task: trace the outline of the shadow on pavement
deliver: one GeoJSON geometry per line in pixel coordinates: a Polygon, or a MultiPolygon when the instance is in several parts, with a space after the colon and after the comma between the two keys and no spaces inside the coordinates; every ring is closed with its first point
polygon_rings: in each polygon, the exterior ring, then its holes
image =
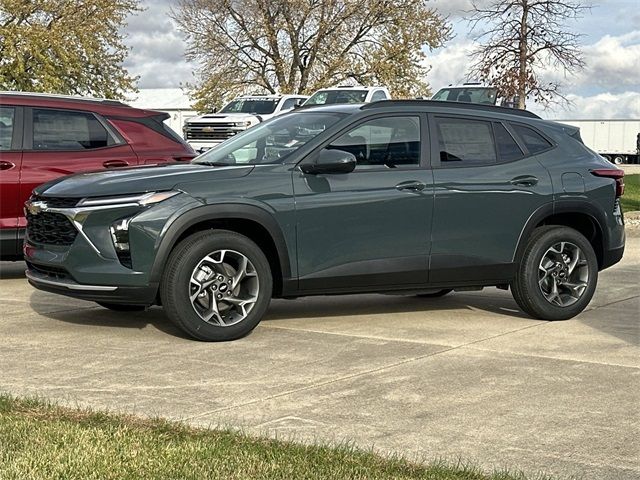
{"type": "Polygon", "coordinates": [[[87,308],[70,306],[70,310],[51,312],[45,309],[41,297],[41,292],[35,291],[30,296],[30,305],[33,310],[40,315],[50,319],[78,325],[120,328],[141,329],[151,326],[167,334],[184,339],[191,339],[186,335],[167,318],[162,308],[158,307],[152,307],[142,312],[116,312],[99,306],[90,302],[85,302],[88,307],[95,305],[95,308],[87,308]]]}
{"type": "Polygon", "coordinates": [[[423,312],[427,313],[458,310],[467,311],[478,311],[507,316],[533,320],[518,309],[511,296],[506,292],[492,293],[488,291],[471,294],[467,293],[451,293],[445,297],[435,298],[422,298],[414,296],[388,295],[355,295],[310,297],[293,300],[273,300],[264,320],[273,321],[300,318],[335,317],[353,315],[367,315],[423,312]]]}

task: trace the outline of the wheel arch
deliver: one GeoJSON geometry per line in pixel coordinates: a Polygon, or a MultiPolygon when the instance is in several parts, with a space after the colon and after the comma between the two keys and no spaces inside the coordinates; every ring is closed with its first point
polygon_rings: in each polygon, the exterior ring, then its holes
{"type": "Polygon", "coordinates": [[[277,222],[268,211],[255,206],[242,204],[222,204],[198,207],[181,215],[170,225],[164,234],[156,254],[150,277],[151,282],[160,282],[164,266],[169,256],[177,244],[191,234],[209,229],[223,229],[233,231],[248,237],[264,250],[271,267],[274,285],[274,297],[282,294],[287,282],[291,277],[291,268],[287,246],[283,233],[277,222]]]}
{"type": "Polygon", "coordinates": [[[527,222],[520,236],[514,257],[514,261],[518,263],[522,257],[528,241],[531,235],[536,228],[547,225],[554,225],[570,227],[584,235],[591,244],[597,257],[599,270],[603,267],[605,247],[608,243],[607,232],[603,227],[606,223],[602,213],[590,204],[582,201],[576,201],[566,200],[544,205],[534,212],[527,222]]]}

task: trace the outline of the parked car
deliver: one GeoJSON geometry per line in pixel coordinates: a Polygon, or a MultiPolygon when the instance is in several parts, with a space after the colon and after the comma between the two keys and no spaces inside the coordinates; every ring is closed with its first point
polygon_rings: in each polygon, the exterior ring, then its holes
{"type": "Polygon", "coordinates": [[[183,136],[195,150],[202,152],[214,147],[229,138],[240,133],[257,124],[273,117],[292,110],[303,103],[309,97],[302,95],[247,95],[236,98],[227,104],[219,111],[188,119],[185,123],[183,129],[183,136]]]}
{"type": "Polygon", "coordinates": [[[23,211],[24,204],[36,186],[67,174],[103,169],[190,160],[195,157],[195,152],[173,131],[162,122],[169,116],[165,113],[131,108],[117,101],[25,93],[0,92],[0,260],[22,259],[22,241],[26,221],[23,211]]]}
{"type": "Polygon", "coordinates": [[[484,85],[478,82],[468,82],[461,85],[450,85],[439,90],[432,96],[431,100],[442,101],[448,101],[483,104],[488,105],[497,105],[514,108],[517,106],[517,100],[513,98],[509,99],[499,96],[498,91],[496,87],[484,85]]]}
{"type": "Polygon", "coordinates": [[[312,106],[336,104],[367,103],[391,99],[391,95],[386,87],[376,86],[371,87],[361,86],[338,86],[340,87],[327,88],[321,89],[315,92],[302,106],[312,106]]]}
{"type": "Polygon", "coordinates": [[[263,317],[272,297],[377,292],[435,297],[456,289],[511,288],[517,304],[533,317],[550,320],[570,319],[586,308],[595,290],[599,271],[620,261],[625,245],[624,222],[619,200],[623,192],[623,173],[578,141],[575,128],[543,120],[530,112],[483,105],[411,100],[306,108],[272,119],[238,135],[187,164],[73,176],[40,186],[26,205],[29,220],[24,250],[30,283],[39,289],[95,301],[116,310],[162,304],[169,317],[188,334],[200,340],[231,340],[249,333],[263,317]]]}

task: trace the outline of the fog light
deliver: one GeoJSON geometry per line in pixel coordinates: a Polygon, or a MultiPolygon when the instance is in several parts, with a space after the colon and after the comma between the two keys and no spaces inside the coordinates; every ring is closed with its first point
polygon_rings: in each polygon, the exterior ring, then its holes
{"type": "Polygon", "coordinates": [[[128,268],[132,268],[129,239],[129,225],[131,221],[131,218],[125,218],[116,221],[109,228],[114,247],[119,260],[122,265],[128,268]]]}

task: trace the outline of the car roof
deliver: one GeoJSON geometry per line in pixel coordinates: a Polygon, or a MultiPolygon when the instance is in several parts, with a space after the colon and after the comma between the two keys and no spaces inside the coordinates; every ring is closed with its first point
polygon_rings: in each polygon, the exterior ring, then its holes
{"type": "Polygon", "coordinates": [[[274,100],[278,100],[284,98],[288,98],[292,97],[299,98],[297,97],[307,98],[307,95],[299,94],[284,94],[280,95],[276,94],[267,94],[263,95],[257,94],[250,95],[243,95],[236,97],[232,100],[247,99],[257,99],[274,100]]]}
{"type": "Polygon", "coordinates": [[[384,100],[368,103],[346,104],[333,104],[317,106],[304,106],[294,111],[297,112],[307,112],[311,111],[316,112],[341,113],[354,114],[360,111],[373,111],[378,110],[383,111],[406,112],[420,112],[428,109],[435,113],[451,113],[476,115],[479,113],[484,116],[488,116],[491,114],[502,116],[526,118],[533,120],[542,120],[539,116],[529,111],[498,106],[461,102],[456,102],[410,99],[412,100],[384,100]]]}
{"type": "Polygon", "coordinates": [[[367,86],[355,85],[353,86],[346,85],[342,86],[322,88],[318,89],[317,92],[322,91],[339,91],[346,90],[344,91],[353,90],[362,90],[369,91],[377,89],[381,89],[386,90],[387,88],[383,86],[367,86]]]}
{"type": "Polygon", "coordinates": [[[0,91],[0,104],[13,104],[19,106],[49,108],[59,108],[80,110],[108,114],[120,114],[135,117],[141,117],[160,114],[160,112],[132,107],[118,100],[89,97],[30,92],[0,91]]]}

